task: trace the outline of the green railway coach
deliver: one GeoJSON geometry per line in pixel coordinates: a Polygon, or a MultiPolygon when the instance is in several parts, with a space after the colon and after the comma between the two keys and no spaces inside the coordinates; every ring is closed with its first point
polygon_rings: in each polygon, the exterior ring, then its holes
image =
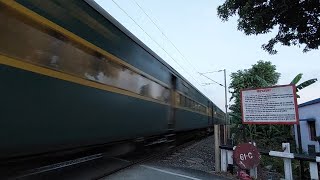
{"type": "Polygon", "coordinates": [[[30,155],[112,142],[175,132],[209,128],[218,123],[224,123],[224,113],[185,79],[121,25],[93,1],[85,0],[0,0],[0,81],[1,85],[0,124],[0,159],[30,155]]]}

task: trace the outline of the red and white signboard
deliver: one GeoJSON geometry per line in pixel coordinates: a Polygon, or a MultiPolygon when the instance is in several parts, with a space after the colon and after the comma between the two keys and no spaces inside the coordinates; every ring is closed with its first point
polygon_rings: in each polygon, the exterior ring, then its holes
{"type": "Polygon", "coordinates": [[[246,89],[241,91],[241,100],[242,120],[243,124],[297,124],[299,116],[298,115],[298,111],[296,93],[296,87],[293,85],[286,85],[282,86],[277,86],[265,88],[253,89],[246,89]]]}

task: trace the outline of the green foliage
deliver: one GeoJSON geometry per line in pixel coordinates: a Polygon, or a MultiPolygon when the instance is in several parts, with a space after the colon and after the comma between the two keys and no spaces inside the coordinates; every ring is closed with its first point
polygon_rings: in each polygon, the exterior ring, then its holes
{"type": "MultiPolygon", "coordinates": [[[[277,83],[281,73],[276,72],[276,66],[270,62],[266,61],[259,61],[250,68],[251,69],[239,70],[236,72],[231,74],[231,81],[229,87],[231,95],[230,100],[234,100],[234,104],[230,106],[231,113],[230,114],[231,118],[232,126],[231,130],[234,135],[234,139],[237,143],[250,140],[256,140],[258,147],[271,149],[275,150],[280,147],[280,144],[285,141],[294,144],[293,136],[292,131],[292,127],[285,125],[243,125],[242,121],[240,101],[240,93],[241,89],[266,87],[275,85],[277,83]]],[[[318,79],[311,79],[297,85],[302,78],[303,73],[300,73],[292,80],[290,84],[295,84],[298,91],[316,82],[318,79]]]]}
{"type": "Polygon", "coordinates": [[[261,83],[263,87],[267,87],[271,85],[267,82],[267,81],[260,77],[261,76],[256,75],[256,79],[260,82],[258,83],[261,83]]]}
{"type": "MultiPolygon", "coordinates": [[[[281,146],[281,142],[288,142],[294,146],[293,131],[292,126],[284,125],[246,125],[242,124],[242,120],[240,103],[240,91],[243,89],[264,87],[276,85],[280,76],[280,73],[276,72],[276,66],[271,64],[271,62],[259,61],[253,65],[250,69],[240,70],[236,72],[231,74],[231,81],[229,87],[231,95],[230,100],[234,100],[234,104],[230,106],[231,113],[230,113],[232,125],[231,130],[234,139],[236,143],[246,142],[250,140],[254,140],[257,144],[258,148],[267,150],[271,150],[282,151],[281,146]]],[[[273,170],[275,170],[280,173],[283,171],[283,163],[281,159],[264,156],[263,155],[261,164],[265,166],[273,165],[273,170]]],[[[303,73],[299,73],[290,83],[296,85],[297,92],[302,89],[316,82],[318,79],[311,79],[297,85],[302,78],[303,73]]],[[[293,146],[291,149],[295,149],[293,146]]],[[[298,167],[293,166],[297,169],[298,167]]]]}
{"type": "Polygon", "coordinates": [[[291,82],[290,84],[296,85],[301,79],[303,74],[301,73],[299,73],[291,82]]]}
{"type": "Polygon", "coordinates": [[[276,36],[270,39],[267,44],[262,45],[262,48],[272,54],[278,53],[273,47],[278,43],[285,46],[298,45],[305,45],[304,52],[314,49],[318,49],[320,42],[320,2],[317,0],[300,1],[296,0],[226,0],[222,5],[218,7],[218,16],[224,21],[228,21],[229,18],[237,14],[239,16],[238,23],[238,30],[242,31],[247,35],[255,35],[268,33],[275,28],[277,28],[278,32],[276,36]]]}
{"type": "Polygon", "coordinates": [[[252,65],[251,69],[239,70],[235,73],[231,73],[231,82],[229,86],[230,92],[231,92],[231,96],[230,100],[234,99],[235,100],[235,104],[240,103],[240,90],[243,89],[249,88],[264,87],[276,84],[281,74],[276,72],[276,66],[271,64],[271,62],[266,61],[258,61],[257,64],[252,65]]]}
{"type": "Polygon", "coordinates": [[[317,81],[317,79],[315,78],[313,79],[311,79],[304,82],[300,84],[295,88],[297,88],[297,92],[300,90],[304,89],[304,88],[309,86],[317,81]]]}
{"type": "Polygon", "coordinates": [[[241,89],[264,87],[275,85],[280,77],[280,73],[276,72],[276,66],[270,62],[266,61],[259,61],[250,68],[251,69],[240,70],[236,72],[231,74],[231,82],[229,86],[230,92],[231,92],[231,96],[230,100],[234,100],[234,104],[230,106],[231,113],[230,114],[231,118],[231,122],[233,123],[232,131],[235,135],[236,141],[238,142],[245,141],[249,139],[266,139],[266,141],[262,140],[262,144],[268,144],[268,140],[275,137],[275,130],[273,132],[274,126],[270,126],[258,125],[260,126],[252,125],[243,125],[241,122],[240,92],[241,89]]]}
{"type": "MultiPolygon", "coordinates": [[[[282,151],[281,146],[281,142],[293,142],[291,126],[281,125],[244,125],[241,120],[242,118],[241,114],[240,101],[240,90],[248,88],[255,88],[272,86],[277,84],[280,74],[276,70],[276,66],[270,62],[266,61],[259,61],[249,69],[241,70],[231,74],[231,82],[229,87],[231,94],[231,98],[235,101],[230,107],[231,113],[230,113],[232,125],[231,131],[234,139],[236,143],[246,142],[250,140],[254,140],[257,144],[258,148],[268,150],[277,150],[282,151]]],[[[282,172],[283,163],[281,159],[264,156],[263,155],[261,164],[264,166],[272,165],[274,170],[278,172],[282,172]]]]}
{"type": "MultiPolygon", "coordinates": [[[[301,79],[303,74],[301,73],[299,73],[291,82],[290,84],[292,84],[296,85],[296,92],[298,92],[303,89],[313,84],[318,80],[315,78],[305,81],[302,83],[298,85],[297,85],[298,83],[301,79]]],[[[301,98],[300,97],[297,93],[297,98],[301,98]]]]}

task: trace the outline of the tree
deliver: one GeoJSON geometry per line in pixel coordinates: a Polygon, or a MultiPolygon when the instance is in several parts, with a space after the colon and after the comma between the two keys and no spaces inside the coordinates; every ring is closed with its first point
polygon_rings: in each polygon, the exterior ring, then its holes
{"type": "MultiPolygon", "coordinates": [[[[229,86],[230,92],[231,92],[231,96],[230,100],[234,100],[234,104],[230,106],[232,122],[236,126],[232,129],[237,137],[241,137],[240,134],[243,134],[244,138],[249,137],[254,140],[257,126],[253,125],[254,126],[248,125],[242,125],[241,122],[240,91],[241,89],[252,88],[264,87],[277,84],[280,74],[281,73],[276,72],[276,66],[270,62],[266,61],[259,61],[250,68],[251,69],[239,70],[236,72],[231,74],[231,82],[229,86]],[[241,132],[238,131],[241,130],[241,132]]],[[[267,133],[271,135],[268,131],[269,129],[264,126],[258,126],[263,129],[259,131],[266,135],[267,133]]]]}
{"type": "MultiPolygon", "coordinates": [[[[271,62],[258,61],[257,63],[253,65],[250,69],[240,70],[231,74],[231,82],[229,86],[232,95],[230,99],[235,101],[230,107],[231,113],[230,113],[232,125],[231,131],[236,142],[236,143],[240,143],[244,141],[252,140],[256,141],[259,148],[264,149],[281,150],[281,146],[280,146],[282,142],[289,142],[294,145],[294,141],[292,133],[292,126],[284,125],[246,125],[242,124],[241,118],[240,97],[240,90],[248,88],[257,88],[271,86],[276,85],[281,74],[276,71],[276,66],[271,64],[271,62]]],[[[290,84],[295,84],[298,91],[312,84],[318,80],[316,79],[311,79],[297,85],[302,78],[302,74],[300,73],[292,80],[290,84]]],[[[283,165],[281,160],[263,156],[260,164],[267,165],[273,164],[274,169],[278,171],[283,165]]]]}
{"type": "Polygon", "coordinates": [[[228,21],[230,17],[238,14],[239,17],[238,22],[238,30],[242,31],[247,35],[255,35],[268,33],[275,28],[277,28],[278,32],[276,36],[270,39],[268,43],[262,45],[262,48],[272,54],[276,54],[277,52],[274,47],[277,43],[287,46],[296,45],[304,45],[303,53],[313,49],[318,49],[320,42],[320,4],[319,0],[226,0],[222,5],[218,7],[218,16],[224,21],[228,21]]]}
{"type": "MultiPolygon", "coordinates": [[[[238,141],[245,141],[249,136],[249,139],[259,141],[259,145],[263,147],[276,148],[282,141],[286,141],[292,138],[291,130],[291,126],[279,125],[243,125],[241,120],[240,91],[241,89],[252,88],[268,87],[277,84],[278,80],[280,76],[280,73],[276,72],[276,66],[267,61],[259,61],[250,68],[251,69],[239,70],[236,72],[231,74],[231,82],[229,87],[231,94],[231,99],[229,100],[234,100],[234,104],[230,106],[231,113],[230,114],[234,128],[232,128],[233,133],[235,133],[235,137],[239,138],[238,141]],[[242,134],[243,138],[240,138],[242,134]]],[[[302,73],[300,73],[292,80],[290,84],[295,84],[297,92],[310,85],[316,82],[318,79],[311,79],[297,85],[302,77],[302,73]]]]}
{"type": "Polygon", "coordinates": [[[234,100],[234,104],[230,106],[230,111],[231,109],[234,113],[232,114],[236,113],[240,116],[241,116],[240,107],[240,90],[242,89],[251,88],[264,87],[276,84],[280,76],[280,73],[276,72],[276,66],[271,63],[272,62],[266,61],[258,61],[257,64],[252,65],[251,69],[239,70],[235,73],[231,73],[231,82],[229,86],[231,96],[230,100],[234,100]]]}

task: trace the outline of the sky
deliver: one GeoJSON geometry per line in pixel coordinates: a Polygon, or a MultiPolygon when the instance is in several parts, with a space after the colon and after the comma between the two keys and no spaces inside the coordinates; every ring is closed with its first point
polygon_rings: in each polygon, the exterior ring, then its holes
{"type": "MultiPolygon", "coordinates": [[[[233,17],[228,22],[223,22],[218,18],[216,9],[219,5],[223,4],[223,0],[133,0],[94,0],[118,21],[188,80],[219,107],[224,110],[225,105],[224,88],[215,83],[207,85],[203,85],[203,83],[213,83],[198,73],[217,71],[225,68],[227,72],[227,86],[230,82],[230,73],[249,68],[259,60],[270,61],[277,67],[277,72],[281,73],[278,85],[289,84],[294,77],[300,73],[304,73],[301,82],[313,78],[320,80],[320,51],[314,50],[307,53],[302,53],[303,47],[290,47],[277,45],[278,54],[274,55],[269,55],[265,50],[261,49],[261,45],[268,42],[268,40],[274,36],[275,32],[267,34],[255,36],[247,36],[242,32],[237,30],[237,17],[233,17]],[[148,16],[153,20],[151,21],[148,16]]],[[[320,81],[302,90],[299,94],[302,97],[297,100],[299,104],[313,99],[320,98],[320,81]]],[[[224,84],[224,77],[222,72],[213,72],[205,75],[220,83],[224,84]]],[[[228,99],[231,95],[228,92],[228,99]]]]}

